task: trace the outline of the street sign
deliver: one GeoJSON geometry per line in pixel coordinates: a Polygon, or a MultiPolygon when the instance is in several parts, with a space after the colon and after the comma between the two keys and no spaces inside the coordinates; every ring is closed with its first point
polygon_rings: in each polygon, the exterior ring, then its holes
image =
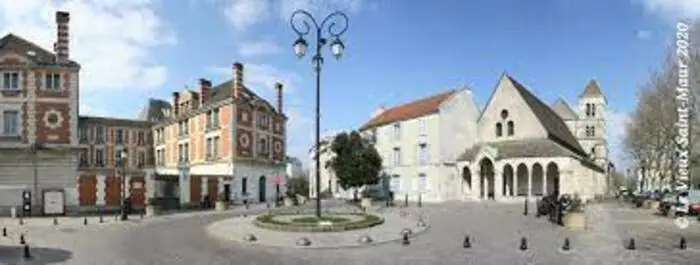
{"type": "Polygon", "coordinates": [[[271,179],[274,184],[283,185],[284,183],[284,179],[278,175],[272,178],[271,179]]]}

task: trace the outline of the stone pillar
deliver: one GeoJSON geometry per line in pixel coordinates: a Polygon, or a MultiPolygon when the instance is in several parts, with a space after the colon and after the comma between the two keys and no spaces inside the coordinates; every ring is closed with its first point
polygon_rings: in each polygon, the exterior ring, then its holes
{"type": "Polygon", "coordinates": [[[532,197],[532,175],[533,177],[532,167],[530,167],[529,171],[528,169],[527,179],[528,177],[527,190],[527,196],[528,198],[532,197]]]}
{"type": "Polygon", "coordinates": [[[542,192],[543,196],[544,196],[548,195],[547,188],[547,170],[543,171],[542,180],[542,192]]]}
{"type": "Polygon", "coordinates": [[[200,181],[200,185],[201,189],[200,190],[200,194],[201,198],[204,198],[207,194],[208,196],[208,181],[209,177],[203,176],[202,176],[200,181]]]}
{"type": "Polygon", "coordinates": [[[106,185],[105,180],[106,182],[106,177],[105,175],[98,174],[96,177],[97,184],[96,187],[96,194],[97,198],[96,201],[96,205],[104,206],[105,205],[106,185]]]}
{"type": "Polygon", "coordinates": [[[518,197],[519,188],[518,181],[517,166],[516,169],[513,170],[513,177],[512,175],[513,184],[512,182],[513,187],[512,192],[513,192],[512,196],[514,197],[518,197]]]}
{"type": "Polygon", "coordinates": [[[146,199],[153,198],[155,197],[155,180],[155,175],[152,171],[148,170],[149,171],[146,171],[145,179],[144,179],[146,190],[146,199]]]}
{"type": "Polygon", "coordinates": [[[180,204],[186,204],[190,202],[190,184],[189,171],[186,169],[181,169],[180,172],[179,180],[180,188],[180,204]]]}
{"type": "Polygon", "coordinates": [[[471,182],[472,186],[472,198],[477,199],[481,199],[480,194],[481,196],[481,188],[480,181],[481,179],[480,172],[477,168],[477,170],[473,171],[471,182]]]}
{"type": "Polygon", "coordinates": [[[503,178],[502,173],[503,173],[502,169],[500,169],[494,164],[493,170],[494,170],[493,184],[494,190],[494,200],[498,201],[502,199],[503,197],[503,186],[502,188],[503,182],[502,184],[503,178]]]}
{"type": "Polygon", "coordinates": [[[125,174],[125,180],[124,178],[125,183],[124,183],[123,187],[125,190],[124,195],[125,193],[125,198],[128,198],[130,195],[130,186],[131,176],[127,174],[126,176],[125,174]]]}

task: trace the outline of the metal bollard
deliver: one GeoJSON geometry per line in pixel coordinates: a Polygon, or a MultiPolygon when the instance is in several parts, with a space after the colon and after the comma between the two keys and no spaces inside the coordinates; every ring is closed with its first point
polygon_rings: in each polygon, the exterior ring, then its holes
{"type": "Polygon", "coordinates": [[[627,248],[629,250],[636,250],[636,246],[634,238],[630,238],[628,243],[627,248]]]}
{"type": "Polygon", "coordinates": [[[528,249],[527,242],[527,241],[526,237],[522,237],[521,240],[520,248],[518,248],[522,251],[524,251],[528,249]]]}
{"type": "Polygon", "coordinates": [[[3,237],[7,237],[7,231],[6,227],[3,227],[2,231],[2,235],[3,237]]]}
{"type": "Polygon", "coordinates": [[[26,242],[24,234],[20,234],[20,244],[22,245],[26,244],[26,242]]]}
{"type": "Polygon", "coordinates": [[[84,225],[86,226],[87,224],[88,226],[88,222],[87,217],[84,217],[83,224],[84,225]]]}
{"type": "Polygon", "coordinates": [[[471,248],[470,236],[468,235],[466,235],[463,242],[463,248],[471,248]]]}
{"type": "Polygon", "coordinates": [[[566,237],[564,241],[564,243],[562,247],[562,250],[565,251],[569,251],[571,247],[570,245],[570,241],[568,237],[566,237]]]}
{"type": "Polygon", "coordinates": [[[419,193],[418,198],[418,202],[417,204],[419,208],[422,207],[422,194],[419,193]]]}
{"type": "Polygon", "coordinates": [[[680,238],[679,249],[684,250],[687,248],[687,244],[686,239],[685,237],[682,237],[680,238]]]}
{"type": "Polygon", "coordinates": [[[29,246],[25,244],[23,250],[23,257],[26,259],[28,259],[32,258],[30,251],[30,250],[29,246]]]}
{"type": "Polygon", "coordinates": [[[523,215],[526,216],[528,215],[528,200],[527,197],[524,201],[524,210],[523,215]]]}
{"type": "Polygon", "coordinates": [[[53,217],[53,225],[58,225],[58,222],[57,217],[53,217]]]}
{"type": "Polygon", "coordinates": [[[410,243],[408,236],[408,233],[404,233],[403,236],[402,241],[402,245],[409,245],[410,243]]]}
{"type": "Polygon", "coordinates": [[[408,207],[408,194],[405,194],[404,203],[404,207],[408,207]]]}

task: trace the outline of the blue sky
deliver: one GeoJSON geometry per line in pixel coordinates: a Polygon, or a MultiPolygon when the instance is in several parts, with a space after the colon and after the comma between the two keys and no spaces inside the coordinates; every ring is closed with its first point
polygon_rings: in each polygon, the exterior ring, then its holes
{"type": "Polygon", "coordinates": [[[1,0],[0,8],[0,33],[12,32],[50,48],[54,37],[53,12],[58,8],[71,11],[72,57],[83,65],[81,80],[81,113],[133,118],[150,96],[170,100],[171,92],[189,86],[196,89],[196,79],[203,77],[218,83],[231,78],[231,63],[238,61],[245,63],[247,83],[262,96],[274,101],[273,83],[278,80],[286,83],[285,110],[289,117],[289,154],[307,160],[306,151],[313,140],[314,78],[309,57],[299,60],[294,56],[291,46],[296,37],[289,25],[289,15],[296,8],[307,8],[320,19],[331,10],[339,9],[348,12],[351,26],[343,37],[347,49],[342,59],[335,62],[325,48],[326,62],[322,79],[322,131],[333,131],[359,127],[379,105],[394,105],[454,88],[469,86],[475,91],[479,104],[483,106],[501,73],[505,71],[527,86],[543,100],[550,103],[560,96],[575,106],[579,94],[590,79],[595,78],[608,98],[612,123],[610,131],[611,147],[618,150],[626,113],[635,105],[637,87],[646,81],[650,72],[659,66],[672,37],[675,18],[682,15],[694,18],[700,15],[700,0],[590,0],[586,1],[560,0],[527,1],[523,0],[470,1],[450,0],[429,1],[389,0],[190,0],[186,1],[130,0],[77,1],[1,0]]]}

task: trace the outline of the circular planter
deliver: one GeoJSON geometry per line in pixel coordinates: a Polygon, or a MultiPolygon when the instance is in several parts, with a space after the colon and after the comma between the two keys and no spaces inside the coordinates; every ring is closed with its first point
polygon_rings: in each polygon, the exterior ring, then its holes
{"type": "Polygon", "coordinates": [[[659,208],[660,204],[660,203],[661,202],[653,200],[655,201],[650,201],[649,204],[649,209],[656,210],[659,208]]]}
{"type": "Polygon", "coordinates": [[[361,199],[361,204],[360,202],[361,207],[368,209],[369,208],[372,206],[372,198],[366,198],[366,197],[361,199]]]}
{"type": "Polygon", "coordinates": [[[295,220],[305,219],[312,216],[293,213],[275,213],[258,216],[254,221],[254,225],[261,228],[277,231],[292,232],[341,232],[372,227],[383,223],[384,219],[376,215],[357,213],[326,213],[330,216],[333,216],[339,219],[347,219],[347,221],[337,222],[328,222],[324,221],[316,222],[294,222],[291,220],[295,220]],[[288,217],[289,221],[282,221],[277,218],[283,216],[288,217]],[[297,216],[300,218],[291,218],[297,216]]]}
{"type": "Polygon", "coordinates": [[[284,200],[284,204],[286,207],[290,207],[294,206],[294,201],[293,199],[289,197],[285,197],[284,200]]]}
{"type": "Polygon", "coordinates": [[[215,204],[215,210],[218,211],[225,211],[227,208],[227,202],[223,201],[216,201],[215,204]]]}
{"type": "Polygon", "coordinates": [[[562,217],[562,221],[563,225],[567,228],[576,230],[585,229],[586,223],[586,217],[585,213],[568,213],[563,216],[562,217]]]}
{"type": "Polygon", "coordinates": [[[145,215],[148,217],[150,217],[158,215],[160,213],[160,209],[155,205],[146,205],[145,208],[145,215]]]}

